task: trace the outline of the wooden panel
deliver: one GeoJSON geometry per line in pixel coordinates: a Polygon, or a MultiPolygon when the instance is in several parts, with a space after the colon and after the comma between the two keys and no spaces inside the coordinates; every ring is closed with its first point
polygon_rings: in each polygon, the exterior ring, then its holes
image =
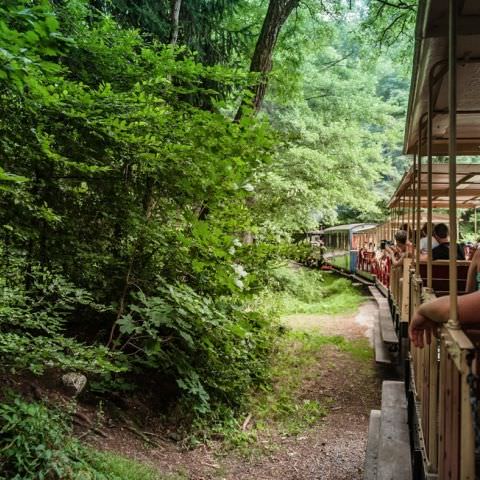
{"type": "Polygon", "coordinates": [[[439,378],[438,343],[435,339],[432,343],[429,349],[430,380],[429,405],[429,423],[428,436],[429,440],[427,453],[430,466],[433,472],[438,472],[438,403],[439,399],[438,384],[439,378]]]}
{"type": "Polygon", "coordinates": [[[451,462],[452,480],[460,480],[460,465],[459,461],[460,453],[459,449],[460,441],[460,376],[453,362],[451,362],[452,374],[452,379],[451,383],[452,387],[451,391],[452,395],[451,427],[451,462]]]}
{"type": "MultiPolygon", "coordinates": [[[[462,374],[461,381],[461,424],[460,462],[461,469],[460,476],[461,480],[475,480],[475,449],[474,434],[472,420],[472,414],[470,400],[470,390],[467,381],[467,370],[462,374]]],[[[464,363],[466,366],[466,360],[464,354],[464,363]]],[[[477,396],[479,392],[476,392],[477,396]]]]}
{"type": "MultiPolygon", "coordinates": [[[[436,261],[432,263],[432,288],[437,293],[449,292],[449,267],[448,262],[440,261],[436,261]]],[[[459,261],[457,264],[457,280],[458,278],[457,286],[459,294],[466,291],[466,281],[468,272],[469,262],[463,261],[459,261]]],[[[427,279],[427,265],[424,263],[420,263],[419,268],[421,276],[425,283],[427,279]]]]}
{"type": "Polygon", "coordinates": [[[401,312],[401,321],[408,322],[409,320],[410,291],[409,287],[410,279],[410,269],[412,261],[411,259],[405,259],[404,264],[402,284],[401,312]]]}
{"type": "Polygon", "coordinates": [[[439,386],[439,427],[438,466],[439,478],[444,480],[446,471],[445,458],[445,427],[447,422],[446,419],[445,409],[446,399],[446,349],[443,341],[440,345],[440,363],[439,386]]]}
{"type": "Polygon", "coordinates": [[[443,454],[444,460],[444,474],[440,478],[451,480],[453,480],[452,471],[452,451],[453,447],[452,442],[452,371],[452,362],[449,355],[447,353],[446,362],[445,387],[444,390],[444,413],[445,423],[443,431],[444,441],[444,450],[443,454]]]}
{"type": "Polygon", "coordinates": [[[427,452],[428,452],[428,445],[429,417],[429,411],[430,403],[429,399],[430,389],[430,368],[429,356],[430,348],[426,347],[422,351],[423,386],[422,400],[422,428],[424,435],[424,439],[427,452]]]}

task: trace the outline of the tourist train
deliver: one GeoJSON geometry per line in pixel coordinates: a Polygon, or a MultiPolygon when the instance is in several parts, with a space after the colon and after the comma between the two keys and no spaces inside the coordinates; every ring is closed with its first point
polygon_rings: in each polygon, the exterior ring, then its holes
{"type": "Polygon", "coordinates": [[[466,260],[457,260],[458,214],[463,208],[476,210],[480,203],[480,165],[471,162],[471,157],[480,155],[480,2],[473,0],[419,0],[418,6],[415,53],[405,136],[404,153],[412,156],[412,164],[398,185],[388,204],[390,215],[387,222],[377,225],[361,223],[327,228],[322,233],[324,263],[369,284],[379,306],[379,318],[374,330],[376,361],[382,363],[393,363],[403,371],[402,399],[391,400],[397,386],[384,382],[381,413],[373,411],[370,422],[369,449],[374,445],[375,452],[367,451],[365,479],[400,479],[404,478],[470,480],[480,478],[480,423],[478,362],[480,343],[480,323],[463,329],[457,313],[457,297],[465,293],[467,273],[472,252],[470,246],[465,249],[466,260]],[[420,350],[409,343],[408,327],[414,311],[423,303],[447,294],[450,298],[450,321],[441,325],[433,341],[420,350]],[[432,226],[439,222],[447,224],[450,231],[450,260],[432,260],[432,226]],[[411,251],[400,268],[392,268],[392,259],[385,252],[399,229],[406,230],[411,251]],[[426,222],[427,249],[423,256],[420,250],[422,224],[426,222]],[[469,156],[469,162],[461,163],[459,156],[469,156]]]}

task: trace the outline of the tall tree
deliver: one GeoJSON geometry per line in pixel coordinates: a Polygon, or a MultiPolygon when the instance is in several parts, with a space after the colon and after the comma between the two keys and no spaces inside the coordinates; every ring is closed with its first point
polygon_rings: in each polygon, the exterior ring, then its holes
{"type": "Polygon", "coordinates": [[[182,0],[171,0],[171,10],[170,15],[171,25],[170,40],[170,44],[176,45],[178,40],[180,11],[182,3],[182,0]]]}
{"type": "MultiPolygon", "coordinates": [[[[414,28],[418,4],[418,0],[369,0],[366,19],[364,20],[363,25],[366,30],[370,35],[370,42],[366,39],[362,39],[364,43],[373,43],[374,47],[372,50],[378,52],[378,49],[389,50],[391,54],[403,60],[407,60],[412,57],[412,53],[414,41],[414,28]]],[[[407,61],[405,65],[409,65],[409,61],[407,61]]]]}
{"type": "MultiPolygon", "coordinates": [[[[259,74],[258,82],[252,87],[253,99],[253,106],[256,113],[260,110],[265,95],[268,82],[268,75],[272,69],[272,60],[275,47],[281,30],[292,11],[299,5],[300,0],[270,0],[269,5],[260,34],[255,47],[250,66],[250,72],[259,74]]],[[[236,120],[241,119],[243,103],[236,114],[236,120]]]]}

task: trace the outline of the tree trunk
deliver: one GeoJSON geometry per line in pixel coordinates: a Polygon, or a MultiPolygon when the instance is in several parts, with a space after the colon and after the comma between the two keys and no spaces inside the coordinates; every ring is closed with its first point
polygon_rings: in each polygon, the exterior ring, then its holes
{"type": "MultiPolygon", "coordinates": [[[[272,59],[275,46],[281,29],[291,13],[299,4],[301,0],[270,0],[269,5],[259,37],[252,58],[249,72],[261,74],[257,84],[251,88],[253,95],[253,105],[255,112],[259,111],[261,107],[263,99],[265,95],[268,82],[268,75],[272,69],[272,59]]],[[[235,119],[238,121],[242,115],[242,108],[247,102],[243,101],[236,115],[235,119]]]]}
{"type": "Polygon", "coordinates": [[[171,45],[176,45],[178,40],[179,26],[179,17],[182,0],[171,0],[171,4],[170,21],[171,21],[170,42],[171,45]]]}

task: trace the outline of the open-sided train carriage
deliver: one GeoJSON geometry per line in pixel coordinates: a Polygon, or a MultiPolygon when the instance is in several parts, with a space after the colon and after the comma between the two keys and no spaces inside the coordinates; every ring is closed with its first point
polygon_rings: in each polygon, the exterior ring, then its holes
{"type": "MultiPolygon", "coordinates": [[[[477,350],[480,345],[480,314],[478,327],[463,329],[457,314],[457,297],[464,292],[468,261],[458,261],[456,257],[458,223],[457,209],[476,208],[480,200],[480,164],[456,164],[459,155],[480,156],[480,2],[476,0],[420,0],[418,6],[415,56],[405,138],[405,153],[413,155],[413,164],[402,180],[390,203],[392,222],[398,225],[408,224],[416,248],[412,258],[405,261],[403,267],[390,272],[388,291],[394,318],[400,322],[401,341],[408,347],[405,357],[405,383],[408,400],[408,422],[412,441],[413,477],[425,479],[475,480],[480,477],[478,458],[480,450],[479,404],[477,350]],[[412,314],[420,304],[440,295],[450,295],[450,320],[439,328],[438,336],[422,350],[408,345],[407,330],[412,314]],[[449,210],[450,261],[432,261],[432,227],[434,211],[439,208],[449,210]],[[419,245],[422,217],[425,213],[428,221],[427,261],[421,261],[419,245]],[[448,163],[444,163],[444,155],[448,155],[448,163]],[[434,161],[434,157],[442,157],[441,161],[434,161]]],[[[403,471],[397,454],[384,463],[386,438],[380,438],[374,469],[368,462],[364,478],[391,479],[409,478],[408,469],[403,471]]],[[[399,407],[397,418],[389,417],[390,427],[395,423],[402,430],[404,411],[399,407]]],[[[393,408],[391,400],[386,410],[393,408]]],[[[367,460],[374,458],[367,452],[367,460]]]]}
{"type": "Polygon", "coordinates": [[[355,274],[359,269],[359,265],[365,265],[364,276],[368,277],[369,271],[366,262],[362,263],[370,256],[373,256],[377,242],[375,224],[358,223],[354,224],[341,225],[324,229],[323,231],[324,253],[324,262],[340,271],[351,274],[355,274]]]}

